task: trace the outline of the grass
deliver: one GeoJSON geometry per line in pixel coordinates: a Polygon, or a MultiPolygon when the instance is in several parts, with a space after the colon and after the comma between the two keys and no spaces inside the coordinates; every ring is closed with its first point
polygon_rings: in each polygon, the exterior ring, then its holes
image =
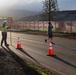
{"type": "MultiPolygon", "coordinates": [[[[29,29],[23,28],[18,28],[14,30],[17,31],[22,31],[29,32],[27,31],[34,32],[47,32],[47,30],[39,30],[31,29],[27,28],[29,29]]],[[[52,32],[56,33],[69,34],[76,34],[76,32],[72,32],[60,31],[54,31],[52,32]]],[[[13,29],[12,28],[12,30],[13,30],[13,29]]]]}
{"type": "MultiPolygon", "coordinates": [[[[23,28],[19,28],[14,30],[16,31],[14,32],[20,32],[29,34],[38,35],[42,35],[47,36],[47,31],[45,30],[39,30],[27,29],[23,28]]],[[[61,37],[71,39],[76,39],[76,32],[72,32],[60,31],[53,31],[54,37],[61,37]]]]}
{"type": "Polygon", "coordinates": [[[76,36],[76,32],[55,32],[53,33],[65,34],[69,34],[70,35],[71,34],[75,34],[76,36]]]}
{"type": "Polygon", "coordinates": [[[49,73],[35,65],[33,65],[25,64],[25,67],[28,74],[33,75],[49,75],[49,73]]]}
{"type": "Polygon", "coordinates": [[[21,28],[17,30],[24,31],[29,32],[27,31],[34,32],[46,32],[48,31],[42,30],[37,30],[31,29],[27,29],[23,28],[25,29],[21,28]]]}

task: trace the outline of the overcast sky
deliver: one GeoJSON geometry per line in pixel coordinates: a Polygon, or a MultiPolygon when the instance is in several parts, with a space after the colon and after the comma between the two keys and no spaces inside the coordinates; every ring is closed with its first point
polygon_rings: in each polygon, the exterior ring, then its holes
{"type": "MultiPolygon", "coordinates": [[[[38,11],[42,10],[43,3],[41,2],[45,0],[0,0],[0,9],[22,9],[27,10],[38,11]]],[[[60,10],[76,10],[76,0],[58,0],[58,6],[60,10]]]]}

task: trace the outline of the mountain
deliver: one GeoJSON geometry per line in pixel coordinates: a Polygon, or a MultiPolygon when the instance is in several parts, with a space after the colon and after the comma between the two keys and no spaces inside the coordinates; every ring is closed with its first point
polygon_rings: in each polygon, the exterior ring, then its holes
{"type": "Polygon", "coordinates": [[[1,18],[12,16],[10,17],[20,18],[28,16],[35,15],[39,13],[37,12],[25,10],[0,10],[0,17],[3,17],[1,18]]]}
{"type": "Polygon", "coordinates": [[[38,15],[29,16],[18,19],[18,21],[41,21],[42,19],[41,15],[40,14],[36,14],[38,15]]]}
{"type": "Polygon", "coordinates": [[[57,16],[54,16],[55,20],[59,20],[68,21],[76,21],[76,10],[69,10],[65,11],[59,11],[57,12],[57,16]]]}
{"type": "MultiPolygon", "coordinates": [[[[60,21],[60,20],[67,21],[73,21],[71,20],[76,21],[76,10],[70,10],[68,11],[56,11],[56,13],[51,20],[60,21]]],[[[20,21],[48,21],[49,17],[48,19],[48,16],[43,16],[39,14],[36,15],[25,17],[18,19],[20,21]]]]}

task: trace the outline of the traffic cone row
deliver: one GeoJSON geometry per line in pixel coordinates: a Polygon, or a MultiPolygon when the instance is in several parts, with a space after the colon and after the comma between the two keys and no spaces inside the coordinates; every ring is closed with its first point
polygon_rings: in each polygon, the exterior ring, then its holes
{"type": "MultiPolygon", "coordinates": [[[[52,45],[52,41],[50,41],[48,52],[49,57],[50,56],[53,56],[54,55],[54,51],[52,45]]],[[[18,36],[17,48],[18,49],[23,49],[21,47],[20,38],[18,36]]]]}
{"type": "Polygon", "coordinates": [[[48,55],[53,56],[54,55],[54,51],[52,45],[52,41],[50,41],[48,52],[48,55]]]}
{"type": "Polygon", "coordinates": [[[20,38],[18,37],[17,45],[17,49],[21,49],[21,47],[20,38]]]}

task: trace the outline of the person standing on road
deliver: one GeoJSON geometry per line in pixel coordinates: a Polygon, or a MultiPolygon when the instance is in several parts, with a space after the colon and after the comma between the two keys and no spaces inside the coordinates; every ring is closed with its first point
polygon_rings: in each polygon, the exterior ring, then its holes
{"type": "Polygon", "coordinates": [[[9,44],[7,44],[7,29],[11,27],[8,27],[7,24],[7,20],[4,20],[1,28],[2,30],[2,37],[1,42],[1,46],[2,46],[4,41],[5,45],[5,46],[9,46],[9,44]]]}
{"type": "MultiPolygon", "coordinates": [[[[53,36],[53,31],[52,33],[53,26],[50,21],[48,24],[48,30],[47,35],[48,33],[48,38],[46,39],[45,40],[46,43],[48,39],[49,41],[49,39],[52,40],[53,36]]],[[[52,41],[52,43],[53,43],[53,42],[52,41]]]]}

